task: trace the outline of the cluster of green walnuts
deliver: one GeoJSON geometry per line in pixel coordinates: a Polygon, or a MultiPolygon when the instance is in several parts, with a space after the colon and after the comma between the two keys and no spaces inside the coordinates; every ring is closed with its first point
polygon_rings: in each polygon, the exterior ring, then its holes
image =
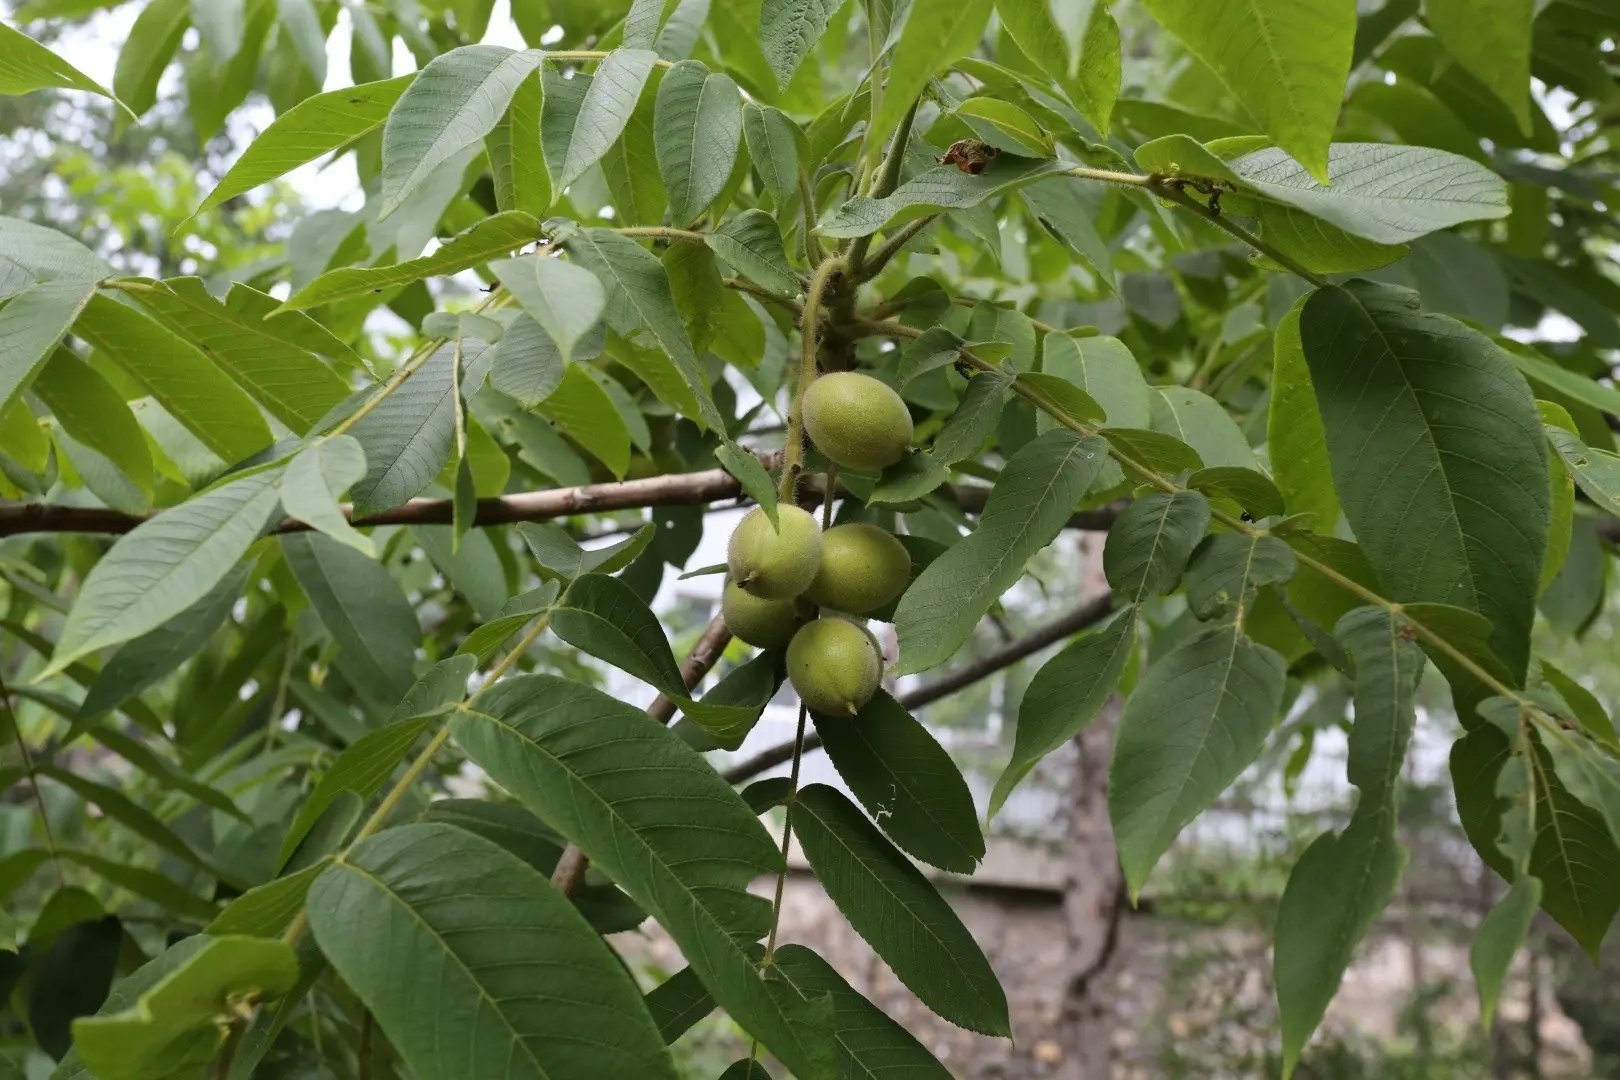
{"type": "MultiPolygon", "coordinates": [[[[854,716],[877,691],[884,671],[881,646],[860,618],[888,606],[906,589],[911,577],[911,556],[889,531],[866,523],[842,524],[823,531],[812,514],[785,501],[778,505],[775,527],[762,507],[748,513],[730,538],[722,614],[732,635],[758,648],[786,648],[787,675],[802,701],[814,713],[854,716]]],[[[873,474],[900,460],[908,451],[915,430],[907,407],[896,392],[870,375],[839,371],[818,377],[805,391],[802,407],[803,427],[818,451],[840,467],[873,474]]]]}

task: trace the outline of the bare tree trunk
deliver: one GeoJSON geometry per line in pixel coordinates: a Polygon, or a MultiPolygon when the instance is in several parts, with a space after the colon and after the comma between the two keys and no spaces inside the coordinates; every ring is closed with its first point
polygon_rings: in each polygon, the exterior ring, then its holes
{"type": "Polygon", "coordinates": [[[1102,983],[1114,965],[1121,917],[1128,902],[1108,814],[1107,779],[1115,728],[1122,705],[1116,697],[1076,740],[1079,756],[1070,803],[1070,845],[1067,889],[1064,902],[1070,962],[1059,1032],[1062,1055],[1059,1080],[1108,1080],[1112,1075],[1112,1035],[1117,1021],[1102,983]]]}

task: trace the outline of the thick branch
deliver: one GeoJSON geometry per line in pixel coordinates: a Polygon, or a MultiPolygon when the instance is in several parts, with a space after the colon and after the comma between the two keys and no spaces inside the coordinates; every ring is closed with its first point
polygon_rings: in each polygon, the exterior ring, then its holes
{"type": "MultiPolygon", "coordinates": [[[[1065,615],[1006,645],[900,697],[898,702],[909,711],[934,702],[1016,663],[1048,646],[1101,621],[1111,610],[1111,596],[1105,594],[1083,604],[1065,615]]],[[[794,745],[791,741],[770,748],[732,766],[722,774],[729,783],[740,783],[791,759],[794,745]]],[[[811,735],[804,742],[805,752],[821,747],[820,736],[811,735]]]]}

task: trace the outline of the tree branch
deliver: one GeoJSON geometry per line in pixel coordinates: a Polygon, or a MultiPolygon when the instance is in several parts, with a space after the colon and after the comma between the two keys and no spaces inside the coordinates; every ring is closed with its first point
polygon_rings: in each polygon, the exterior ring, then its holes
{"type": "MultiPolygon", "coordinates": [[[[1066,614],[1003,647],[898,698],[899,704],[910,711],[934,702],[1024,659],[1046,647],[1099,622],[1112,611],[1111,596],[1105,594],[1083,604],[1066,614]]],[[[749,780],[760,773],[790,760],[793,753],[793,742],[789,741],[770,748],[730,767],[722,773],[726,780],[734,784],[749,780]]],[[[803,749],[807,752],[822,746],[819,736],[811,735],[805,739],[803,749]]]]}

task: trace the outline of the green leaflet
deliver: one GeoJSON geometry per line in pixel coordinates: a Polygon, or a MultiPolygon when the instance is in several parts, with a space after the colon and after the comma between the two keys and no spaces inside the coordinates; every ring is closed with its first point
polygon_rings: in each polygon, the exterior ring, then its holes
{"type": "Polygon", "coordinates": [[[447,824],[412,824],[370,837],[313,883],[308,900],[311,930],[329,960],[375,1016],[414,1074],[426,1080],[493,1080],[622,1074],[674,1079],[674,1068],[628,972],[567,900],[530,866],[491,842],[447,824]],[[406,957],[440,974],[427,986],[399,977],[398,963],[406,957]],[[534,992],[560,971],[568,972],[567,999],[534,992]]]}
{"type": "Polygon", "coordinates": [[[571,361],[574,348],[590,333],[602,316],[606,303],[604,288],[593,273],[575,264],[542,256],[528,256],[491,263],[490,269],[508,289],[526,313],[540,326],[555,345],[564,363],[571,361]]]}
{"type": "Polygon", "coordinates": [[[786,88],[801,62],[822,36],[839,5],[833,0],[763,0],[760,7],[759,33],[762,50],[780,88],[786,88]]]}
{"type": "Polygon", "coordinates": [[[367,474],[350,488],[356,520],[401,504],[431,484],[450,459],[455,435],[457,352],[456,344],[444,343],[395,390],[348,431],[363,447],[367,466],[367,474]]]}
{"type": "Polygon", "coordinates": [[[414,653],[422,633],[415,612],[394,579],[378,561],[321,533],[288,533],[279,538],[282,554],[321,622],[339,646],[338,663],[364,693],[382,705],[393,705],[413,682],[414,653]]]}
{"type": "Polygon", "coordinates": [[[57,230],[16,218],[0,215],[0,298],[13,296],[36,281],[69,281],[98,282],[114,275],[113,268],[80,242],[57,230]]]}
{"type": "Polygon", "coordinates": [[[1253,469],[1233,466],[1213,466],[1197,470],[1187,478],[1186,486],[1214,497],[1225,498],[1237,503],[1255,519],[1283,515],[1286,509],[1283,497],[1270,477],[1253,469]]]}
{"type": "Polygon", "coordinates": [[[1301,335],[1324,424],[1337,493],[1361,546],[1393,600],[1442,602],[1477,610],[1492,622],[1491,644],[1515,680],[1523,678],[1548,527],[1549,491],[1538,415],[1527,386],[1498,347],[1448,318],[1415,313],[1410,292],[1363,282],[1313,293],[1301,313],[1301,335]]]}
{"type": "MultiPolygon", "coordinates": [[[[894,131],[926,87],[933,76],[973,50],[979,43],[994,6],[994,0],[913,0],[898,40],[890,54],[888,74],[872,120],[872,128],[881,134],[894,131]]],[[[868,148],[869,157],[875,155],[881,141],[875,140],[868,148]]]]}
{"type": "MultiPolygon", "coordinates": [[[[413,73],[396,78],[339,89],[307,98],[278,116],[249,146],[197,209],[198,214],[350,143],[382,126],[392,107],[418,75],[413,73]]],[[[159,5],[151,4],[142,12],[143,19],[159,5]]],[[[130,50],[126,48],[120,58],[120,72],[130,50]]],[[[157,76],[150,76],[154,90],[157,76]]]]}
{"type": "Polygon", "coordinates": [[[1457,0],[1425,0],[1424,13],[1428,26],[1450,54],[1508,107],[1523,134],[1531,133],[1530,93],[1532,22],[1536,10],[1532,0],[1487,0],[1483,3],[1468,3],[1457,0]]]}
{"type": "Polygon", "coordinates": [[[914,1036],[851,986],[826,961],[806,947],[792,944],[780,947],[773,956],[771,974],[782,979],[807,1001],[824,994],[831,997],[834,1010],[834,1035],[837,1048],[839,1077],[873,1077],[881,1071],[894,1071],[913,1080],[948,1080],[950,1074],[914,1036]]]}
{"type": "Polygon", "coordinates": [[[598,573],[589,573],[570,584],[550,622],[556,636],[650,684],[676,702],[684,714],[720,743],[734,749],[759,716],[759,706],[721,705],[692,701],[658,619],[627,582],[598,573]]]}
{"type": "Polygon", "coordinates": [[[94,806],[106,816],[148,841],[155,847],[197,868],[230,879],[231,875],[226,874],[193,849],[188,842],[151,812],[125,795],[118,789],[78,775],[52,762],[35,762],[35,772],[66,787],[83,801],[94,806]]]}
{"type": "Polygon", "coordinates": [[[357,297],[430,277],[450,275],[485,263],[539,238],[539,224],[532,216],[521,211],[506,211],[489,216],[448,240],[429,255],[399,263],[369,267],[343,267],[326,272],[293,294],[278,310],[299,311],[357,297]]]}
{"type": "Polygon", "coordinates": [[[234,900],[207,925],[204,932],[210,936],[241,935],[260,937],[279,937],[304,908],[307,892],[314,880],[325,870],[327,862],[321,861],[295,873],[280,877],[246,891],[234,900]]]}
{"type": "Polygon", "coordinates": [[[810,785],[799,792],[793,804],[796,833],[821,884],[838,908],[909,989],[940,1016],[961,1027],[987,1035],[1011,1036],[1006,997],[982,951],[947,903],[924,876],[838,791],[824,785],[810,785]]]}
{"type": "Polygon", "coordinates": [[[711,1013],[715,1007],[715,1002],[692,967],[685,967],[644,995],[644,1003],[667,1044],[672,1043],[699,1021],[711,1013]]]}
{"type": "Polygon", "coordinates": [[[187,277],[128,285],[127,289],[167,327],[201,351],[295,434],[303,434],[348,396],[350,388],[344,379],[300,345],[291,341],[268,325],[263,313],[241,303],[255,295],[249,290],[221,302],[210,295],[199,278],[187,277]]]}
{"type": "Polygon", "coordinates": [[[798,1075],[813,1080],[833,1080],[830,1004],[809,1002],[760,980],[744,942],[762,936],[769,924],[769,904],[745,890],[758,875],[779,870],[781,857],[769,835],[727,784],[671,731],[647,721],[646,714],[597,691],[548,676],[528,675],[501,681],[453,721],[453,735],[470,757],[620,884],[673,936],[719,1003],[798,1075]]]}
{"type": "Polygon", "coordinates": [[[990,795],[989,816],[994,817],[1013,790],[1045,756],[1059,748],[1091,724],[1116,689],[1137,639],[1136,608],[1128,609],[1105,628],[1081,635],[1045,663],[1031,680],[1019,704],[1012,756],[990,795]]]}
{"type": "Polygon", "coordinates": [[[63,280],[37,282],[16,293],[0,310],[0,410],[6,409],[33,381],[64,335],[75,322],[95,294],[95,282],[63,280]]]}
{"type": "Polygon", "coordinates": [[[1043,371],[1069,380],[1085,390],[1104,410],[1107,422],[1110,426],[1143,428],[1149,426],[1151,394],[1135,357],[1118,338],[1104,336],[1076,339],[1063,334],[1047,334],[1044,338],[1043,371]]]}
{"type": "Polygon", "coordinates": [[[1567,468],[1576,485],[1596,504],[1610,514],[1620,514],[1620,456],[1608,452],[1587,447],[1575,436],[1561,428],[1547,424],[1544,429],[1548,441],[1567,468]]]}
{"type": "Polygon", "coordinates": [[[1220,403],[1197,390],[1178,386],[1154,387],[1150,392],[1151,428],[1175,438],[1193,448],[1206,466],[1228,466],[1257,469],[1257,462],[1241,430],[1220,403]]]}
{"type": "Polygon", "coordinates": [[[1259,754],[1282,702],[1285,663],[1278,653],[1245,637],[1235,624],[1209,628],[1188,639],[1151,666],[1128,700],[1120,721],[1109,779],[1109,807],[1125,877],[1133,896],[1138,895],[1150,872],[1184,826],[1211,804],[1259,754]]]}
{"type": "Polygon", "coordinates": [[[32,386],[34,393],[45,403],[64,432],[117,464],[119,469],[149,501],[153,491],[153,463],[146,436],[122,395],[103,375],[68,349],[58,349],[40,371],[32,386]]]}
{"type": "MultiPolygon", "coordinates": [[[[1529,875],[1541,882],[1540,905],[1573,936],[1589,954],[1594,956],[1620,906],[1620,892],[1606,869],[1620,854],[1601,814],[1585,805],[1566,789],[1543,748],[1537,746],[1535,833],[1529,859],[1529,875]]],[[[1497,787],[1499,779],[1515,765],[1522,774],[1520,759],[1510,755],[1508,741],[1495,726],[1476,722],[1476,727],[1452,746],[1450,765],[1460,818],[1472,843],[1491,866],[1504,876],[1513,877],[1516,871],[1497,846],[1504,815],[1497,787]]]]}
{"type": "Polygon", "coordinates": [[[1532,876],[1522,876],[1515,879],[1507,895],[1493,907],[1482,922],[1470,950],[1469,960],[1479,993],[1482,1024],[1489,1030],[1501,988],[1516,953],[1527,937],[1531,923],[1543,894],[1543,882],[1532,876]]]}
{"type": "Polygon", "coordinates": [[[97,717],[113,709],[158,682],[201,649],[230,616],[231,610],[247,584],[249,567],[241,563],[226,573],[197,601],[160,625],[120,647],[102,668],[80,706],[81,717],[97,717]]]}
{"type": "Polygon", "coordinates": [[[642,329],[649,330],[670,360],[678,380],[639,372],[663,401],[712,430],[724,430],[725,425],[714,402],[674,300],[667,274],[658,259],[635,241],[606,229],[582,229],[570,227],[559,234],[568,251],[599,278],[607,291],[606,323],[617,333],[625,336],[642,329]]]}
{"type": "Polygon", "coordinates": [[[229,465],[268,447],[274,441],[270,429],[251,398],[203,352],[140,312],[105,295],[94,295],[73,327],[73,333],[105,353],[152,394],[168,413],[229,465]]]}
{"type": "Polygon", "coordinates": [[[517,527],[517,531],[541,567],[568,583],[587,574],[612,574],[630,564],[654,539],[656,527],[650,523],[623,540],[587,550],[580,546],[562,527],[552,524],[523,523],[517,527]]]}
{"type": "Polygon", "coordinates": [[[1355,8],[1332,0],[1250,0],[1219,8],[1193,0],[1145,0],[1155,18],[1216,72],[1279,146],[1305,164],[1310,173],[1326,183],[1329,175],[1329,146],[1349,70],[1356,25],[1355,8]]]}
{"type": "Polygon", "coordinates": [[[736,216],[717,229],[703,234],[708,246],[720,257],[753,282],[779,295],[793,297],[803,291],[798,276],[789,265],[781,236],[774,218],[759,209],[750,209],[736,216]]]}
{"type": "Polygon", "coordinates": [[[504,115],[486,137],[486,150],[490,161],[498,210],[522,210],[540,219],[549,210],[553,196],[541,146],[541,117],[544,96],[541,76],[532,72],[521,80],[504,115]]]}
{"type": "MultiPolygon", "coordinates": [[[[291,947],[279,941],[236,936],[197,939],[200,946],[186,951],[119,1011],[110,1011],[105,1004],[97,1015],[73,1022],[74,1047],[80,1061],[101,1080],[162,1080],[197,1069],[213,1060],[227,1034],[216,1018],[232,1001],[253,991],[271,1000],[291,990],[298,979],[298,964],[291,947]]],[[[177,946],[152,963],[161,965],[182,947],[177,946]]],[[[144,969],[126,982],[134,983],[144,969]]]]}
{"type": "Polygon", "coordinates": [[[1291,873],[1278,913],[1274,965],[1283,1041],[1285,1075],[1290,1073],[1333,997],[1358,943],[1389,901],[1409,855],[1395,835],[1395,791],[1415,725],[1415,696],[1426,660],[1405,622],[1382,608],[1362,607],[1347,614],[1335,628],[1335,637],[1355,662],[1355,719],[1350,738],[1347,774],[1359,793],[1353,817],[1342,833],[1324,833],[1309,847],[1291,873]]]}
{"type": "Polygon", "coordinates": [[[1187,565],[1186,577],[1188,606],[1198,618],[1209,619],[1235,610],[1240,621],[1261,587],[1286,583],[1295,574],[1297,559],[1286,542],[1276,537],[1246,534],[1220,533],[1205,538],[1194,551],[1187,565]]]}
{"type": "Polygon", "coordinates": [[[392,723],[369,733],[345,749],[332,763],[298,811],[283,841],[278,862],[284,866],[327,808],[344,792],[352,793],[363,802],[369,801],[381,788],[428,724],[428,718],[421,717],[392,723]]]}
{"type": "MultiPolygon", "coordinates": [[[[749,101],[744,104],[742,110],[744,134],[750,159],[774,199],[778,212],[790,207],[796,198],[799,166],[797,128],[780,110],[749,101]]],[[[804,0],[817,5],[821,0],[804,0]]]]}
{"type": "Polygon", "coordinates": [[[623,478],[630,466],[632,440],[628,427],[605,388],[580,365],[568,365],[557,387],[536,408],[554,421],[558,427],[604,464],[618,478],[623,478]]]}
{"type": "Polygon", "coordinates": [[[1258,150],[1229,163],[1248,189],[1313,215],[1356,236],[1384,244],[1399,244],[1462,222],[1505,217],[1508,212],[1505,184],[1496,174],[1468,158],[1427,147],[1363,143],[1335,143],[1328,151],[1325,176],[1313,176],[1285,152],[1274,148],[1258,150]]]}
{"type": "Polygon", "coordinates": [[[942,484],[947,478],[943,468],[981,453],[991,435],[995,432],[1014,380],[1000,371],[980,371],[973,375],[961,400],[937,435],[927,458],[939,467],[939,479],[942,484]]]}
{"type": "Polygon", "coordinates": [[[941,869],[970,875],[984,855],[984,840],[978,824],[972,796],[960,771],[934,737],[885,691],[880,690],[853,718],[814,714],[815,724],[829,758],[857,798],[893,841],[911,855],[941,869]]]}
{"type": "Polygon", "coordinates": [[[763,508],[773,527],[778,527],[778,494],[774,480],[756,455],[728,440],[721,443],[715,450],[715,456],[720,465],[737,480],[743,492],[763,508]]]}
{"type": "Polygon", "coordinates": [[[300,451],[289,461],[281,482],[281,502],[286,514],[369,557],[376,554],[371,539],[353,528],[339,506],[339,499],[353,484],[364,478],[367,472],[364,450],[353,436],[337,435],[322,438],[300,451]]]}
{"type": "Polygon", "coordinates": [[[58,87],[86,91],[117,100],[114,95],[52,51],[9,25],[0,24],[0,95],[18,95],[41,89],[58,87]]]}
{"type": "Polygon", "coordinates": [[[642,90],[658,58],[656,53],[646,49],[623,48],[612,51],[599,65],[587,83],[573,115],[567,116],[565,126],[552,125],[553,110],[550,91],[554,83],[548,80],[546,86],[548,93],[542,120],[542,134],[545,141],[545,155],[554,191],[561,192],[604,157],[623,131],[635,109],[642,90]]]}
{"type": "Polygon", "coordinates": [[[726,186],[742,139],[741,97],[735,82],[727,75],[710,73],[704,64],[691,60],[682,60],[664,74],[657,91],[654,121],[654,143],[659,169],[669,198],[671,214],[678,225],[691,221],[705,212],[726,186]]]}
{"type": "MultiPolygon", "coordinates": [[[[516,856],[549,879],[565,849],[565,841],[533,814],[516,804],[457,799],[439,799],[430,805],[424,820],[449,824],[492,841],[516,856]]],[[[572,903],[599,934],[610,934],[634,929],[646,921],[647,915],[620,889],[612,883],[598,883],[588,878],[569,895],[572,903]]]]}
{"type": "Polygon", "coordinates": [[[935,211],[969,209],[998,194],[1024,186],[1060,171],[1062,164],[1001,154],[976,177],[949,165],[935,167],[901,184],[891,195],[878,199],[863,195],[855,196],[825,215],[817,227],[822,235],[836,239],[866,236],[935,211]]]}
{"type": "Polygon", "coordinates": [[[485,663],[511,635],[555,602],[559,589],[557,582],[551,581],[538,588],[512,598],[505,603],[497,617],[486,622],[475,629],[458,648],[457,655],[470,655],[480,664],[485,663]]]}
{"type": "Polygon", "coordinates": [[[46,673],[56,673],[81,656],[152,631],[205,597],[257,540],[277,505],[277,471],[249,475],[216,488],[157,515],[120,539],[89,573],[71,610],[46,673]]]}
{"type": "Polygon", "coordinates": [[[1095,436],[1079,436],[1063,428],[1041,435],[1021,449],[1007,464],[990,495],[977,529],[925,569],[903,596],[894,616],[901,647],[897,675],[927,670],[949,659],[989,608],[1022,574],[1025,563],[1057,535],[1107,459],[1106,443],[1095,436]]]}
{"type": "Polygon", "coordinates": [[[1315,514],[1315,528],[1328,533],[1336,526],[1339,511],[1322,420],[1300,336],[1300,317],[1307,298],[1303,297],[1292,306],[1277,327],[1274,338],[1273,377],[1267,424],[1268,455],[1277,485],[1290,512],[1315,514]]]}
{"type": "Polygon", "coordinates": [[[1612,839],[1620,839],[1620,763],[1605,750],[1589,740],[1573,733],[1553,734],[1543,737],[1543,744],[1557,774],[1570,794],[1588,807],[1599,812],[1607,825],[1612,839]]]}
{"type": "Polygon", "coordinates": [[[405,89],[388,114],[383,130],[381,203],[378,212],[379,219],[393,213],[436,168],[484,138],[497,126],[522,81],[540,65],[542,54],[534,50],[515,51],[499,46],[478,44],[453,49],[432,58],[405,89]]]}
{"type": "Polygon", "coordinates": [[[137,117],[145,114],[155,103],[159,81],[179,46],[190,21],[189,0],[154,0],[144,6],[134,22],[118,54],[113,80],[113,91],[137,117]]]}
{"type": "Polygon", "coordinates": [[[1175,590],[1192,553],[1208,529],[1211,511],[1207,498],[1195,491],[1153,492],[1136,499],[1111,526],[1105,546],[1103,564],[1111,588],[1136,602],[1175,590]]]}

